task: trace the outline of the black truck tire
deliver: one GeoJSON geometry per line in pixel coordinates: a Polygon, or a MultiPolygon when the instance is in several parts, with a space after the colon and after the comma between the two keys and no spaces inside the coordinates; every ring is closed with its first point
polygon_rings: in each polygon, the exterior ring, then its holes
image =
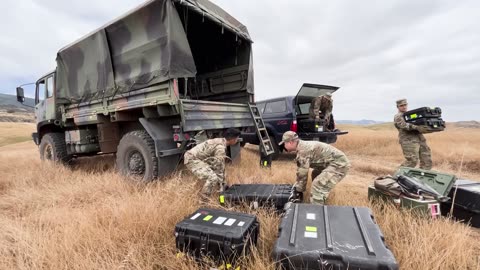
{"type": "Polygon", "coordinates": [[[40,156],[41,160],[49,160],[54,162],[63,163],[67,163],[71,160],[72,156],[67,153],[66,145],[65,140],[65,135],[62,133],[46,133],[41,139],[39,147],[40,156]]]}
{"type": "Polygon", "coordinates": [[[118,147],[116,155],[116,165],[119,172],[123,175],[136,178],[145,181],[150,181],[158,177],[158,160],[155,153],[155,145],[153,140],[147,132],[143,130],[136,130],[125,134],[120,141],[118,147]]]}

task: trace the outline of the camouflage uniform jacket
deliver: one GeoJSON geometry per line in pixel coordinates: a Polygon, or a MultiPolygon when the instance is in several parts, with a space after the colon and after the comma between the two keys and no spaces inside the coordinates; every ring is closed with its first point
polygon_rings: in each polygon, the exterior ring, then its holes
{"type": "Polygon", "coordinates": [[[346,169],[350,167],[350,163],[348,159],[344,153],[336,148],[330,145],[324,143],[312,141],[304,141],[300,140],[297,149],[297,154],[296,158],[297,166],[297,182],[307,180],[309,168],[326,168],[330,166],[334,167],[341,170],[346,169]]]}
{"type": "Polygon", "coordinates": [[[323,95],[313,99],[310,106],[309,113],[311,118],[316,118],[314,117],[318,116],[320,111],[324,114],[329,114],[332,112],[333,108],[333,102],[331,98],[325,95],[323,95]]]}
{"type": "Polygon", "coordinates": [[[400,143],[409,142],[416,142],[425,141],[425,139],[423,135],[417,130],[415,125],[406,122],[401,111],[394,116],[394,124],[397,129],[399,132],[399,141],[400,143]]]}
{"type": "Polygon", "coordinates": [[[198,160],[206,162],[210,164],[214,163],[221,164],[225,165],[226,149],[226,138],[217,138],[215,139],[210,139],[204,142],[199,144],[193,148],[187,151],[184,156],[184,164],[186,164],[192,160],[198,160]]]}

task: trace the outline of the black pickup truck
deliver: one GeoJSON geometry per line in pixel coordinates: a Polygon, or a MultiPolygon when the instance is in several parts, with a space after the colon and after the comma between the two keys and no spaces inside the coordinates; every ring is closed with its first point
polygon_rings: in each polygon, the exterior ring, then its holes
{"type": "MultiPolygon", "coordinates": [[[[275,153],[272,158],[276,159],[280,153],[284,151],[283,147],[278,145],[281,140],[283,133],[287,131],[295,131],[302,140],[314,140],[327,143],[335,143],[338,135],[346,134],[349,132],[336,130],[333,114],[327,126],[330,131],[323,131],[316,126],[314,120],[309,117],[309,110],[312,99],[328,92],[332,93],[339,89],[339,87],[323,85],[304,83],[300,89],[296,96],[292,96],[280,97],[256,102],[266,126],[273,145],[275,149],[275,153]]],[[[258,145],[259,141],[255,131],[254,127],[250,127],[242,135],[243,140],[242,145],[248,143],[258,145]]]]}

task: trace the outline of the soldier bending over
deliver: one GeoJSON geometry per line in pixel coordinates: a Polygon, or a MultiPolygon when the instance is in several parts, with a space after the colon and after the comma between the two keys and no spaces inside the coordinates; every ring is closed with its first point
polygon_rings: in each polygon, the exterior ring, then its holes
{"type": "Polygon", "coordinates": [[[295,132],[287,131],[283,135],[281,144],[284,144],[285,149],[289,152],[297,151],[296,161],[297,163],[297,179],[294,187],[293,198],[301,201],[306,188],[309,168],[313,168],[312,177],[313,178],[310,202],[314,204],[325,204],[331,189],[340,181],[345,177],[350,167],[350,163],[346,156],[343,152],[332,146],[321,142],[313,141],[306,141],[300,140],[295,132]]]}
{"type": "Polygon", "coordinates": [[[310,118],[317,121],[321,118],[325,120],[324,127],[326,131],[329,125],[332,112],[333,108],[333,105],[332,94],[329,92],[324,95],[319,96],[313,99],[310,106],[309,112],[310,118]],[[319,116],[321,115],[322,117],[319,116]]]}
{"type": "Polygon", "coordinates": [[[202,199],[206,199],[211,195],[213,190],[216,186],[220,185],[221,190],[225,184],[225,171],[226,147],[236,144],[240,135],[240,131],[236,129],[228,129],[224,134],[224,138],[219,138],[211,139],[199,144],[185,153],[184,158],[184,163],[189,170],[198,178],[206,182],[205,183],[201,192],[202,199]]]}

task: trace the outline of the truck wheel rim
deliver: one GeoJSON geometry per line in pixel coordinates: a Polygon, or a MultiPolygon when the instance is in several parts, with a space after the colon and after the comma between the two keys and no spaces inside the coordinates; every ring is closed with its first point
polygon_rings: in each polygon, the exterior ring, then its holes
{"type": "Polygon", "coordinates": [[[44,158],[47,160],[53,160],[53,150],[51,145],[49,144],[47,144],[44,151],[44,158]]]}
{"type": "Polygon", "coordinates": [[[145,172],[145,161],[142,154],[141,153],[137,151],[133,151],[129,156],[128,161],[127,159],[128,164],[128,168],[129,172],[127,173],[134,175],[143,175],[145,172]]]}

